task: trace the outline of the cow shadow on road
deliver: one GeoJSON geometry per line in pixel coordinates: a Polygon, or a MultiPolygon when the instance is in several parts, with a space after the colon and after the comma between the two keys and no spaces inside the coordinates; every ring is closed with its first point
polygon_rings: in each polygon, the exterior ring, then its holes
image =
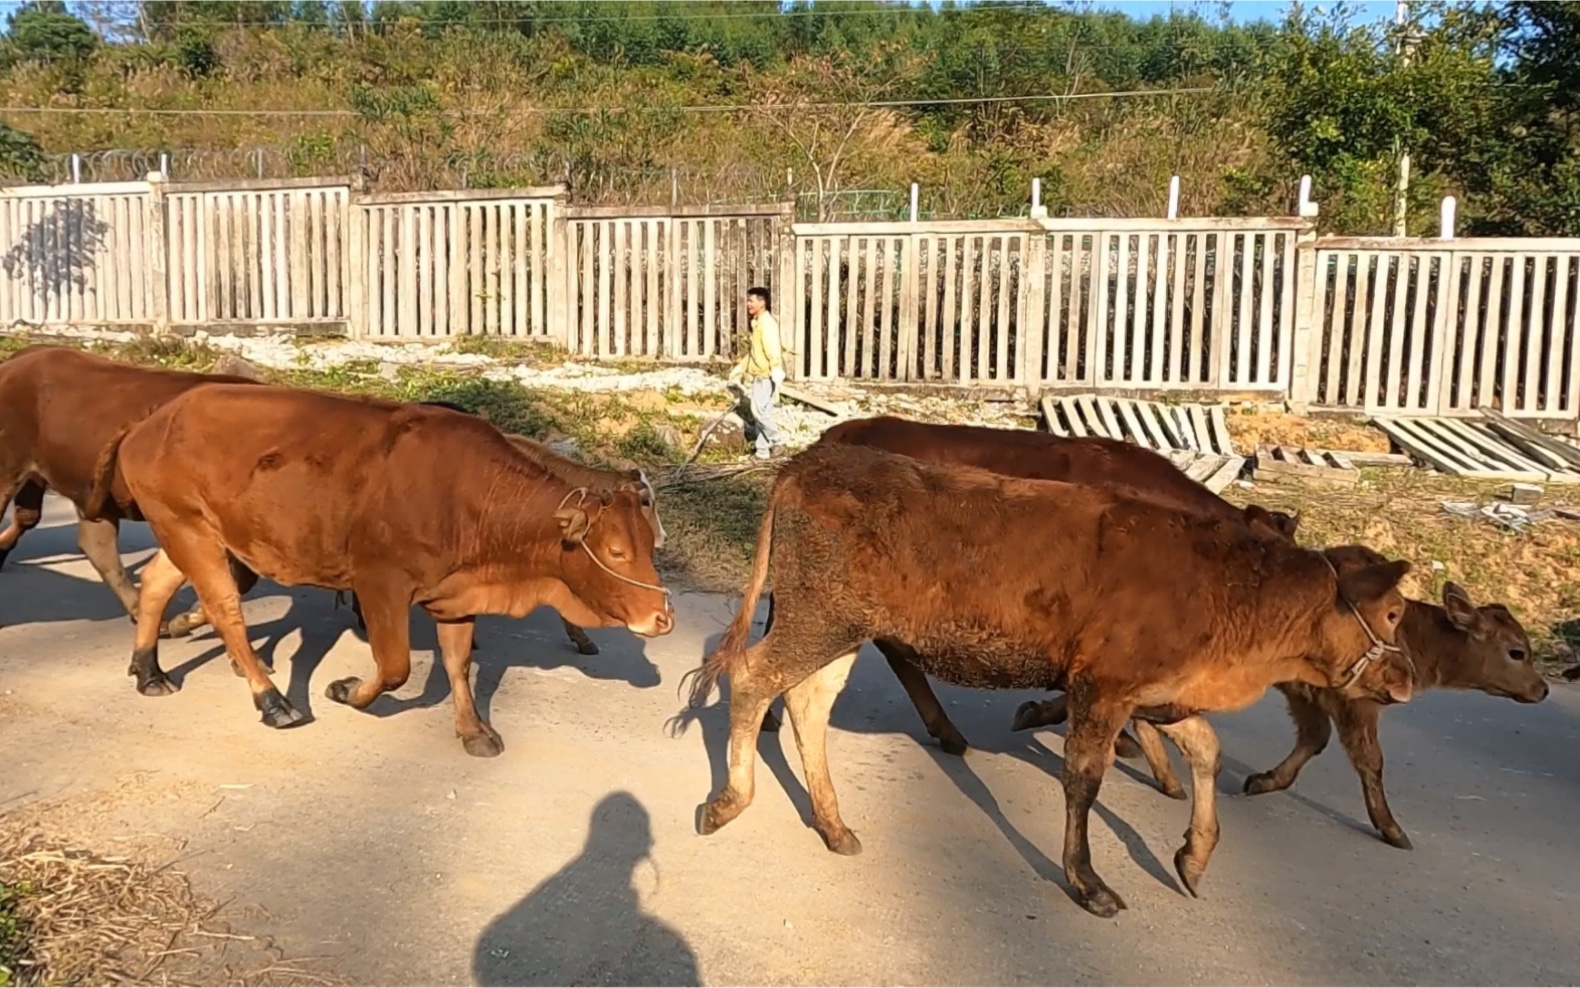
{"type": "Polygon", "coordinates": [[[480,933],[472,954],[473,983],[482,986],[527,985],[635,985],[688,986],[701,984],[696,954],[681,934],[643,909],[633,879],[640,863],[651,860],[653,837],[650,817],[644,806],[628,792],[620,791],[601,799],[591,816],[586,843],[580,855],[494,920],[480,933]]]}
{"type": "MultiPolygon", "coordinates": [[[[909,735],[927,752],[943,776],[988,818],[1028,865],[1043,879],[1058,885],[1074,898],[1061,866],[1020,831],[1005,812],[990,788],[972,766],[970,753],[964,758],[943,752],[929,736],[882,656],[869,646],[864,646],[831,713],[830,728],[862,734],[909,735]],[[874,702],[880,695],[886,702],[874,702]]],[[[1009,734],[1009,705],[1002,724],[996,731],[975,721],[968,736],[977,755],[1008,755],[1035,766],[1056,781],[1062,777],[1063,759],[1032,736],[1009,734]]],[[[685,717],[700,726],[713,777],[713,794],[727,783],[730,722],[728,676],[718,683],[720,698],[714,703],[685,717]]],[[[1141,834],[1099,799],[1092,809],[1122,843],[1133,862],[1168,888],[1183,894],[1176,880],[1148,846],[1141,834]]],[[[813,825],[809,793],[790,767],[778,735],[762,731],[757,737],[758,758],[766,764],[795,807],[804,824],[813,825]]],[[[716,648],[721,632],[705,640],[704,656],[716,648]]],[[[1117,763],[1115,767],[1140,780],[1139,772],[1117,763]]],[[[939,697],[947,706],[952,688],[944,687],[939,697]]],[[[837,789],[840,783],[838,764],[830,764],[837,789]]],[[[793,738],[793,730],[786,721],[780,733],[793,738]]]]}

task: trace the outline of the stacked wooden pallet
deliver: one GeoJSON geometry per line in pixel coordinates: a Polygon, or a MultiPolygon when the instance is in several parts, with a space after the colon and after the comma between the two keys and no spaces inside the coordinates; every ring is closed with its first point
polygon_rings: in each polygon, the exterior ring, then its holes
{"type": "Polygon", "coordinates": [[[1442,472],[1479,479],[1580,484],[1580,451],[1493,411],[1482,408],[1483,419],[1439,417],[1376,416],[1374,422],[1410,455],[1442,472]]]}
{"type": "Polygon", "coordinates": [[[1180,469],[1215,492],[1221,492],[1242,470],[1247,459],[1235,453],[1226,424],[1226,406],[1189,403],[1172,405],[1151,401],[1084,394],[1043,398],[1041,404],[1049,430],[1057,435],[1075,437],[1096,436],[1129,441],[1163,454],[1180,469]]]}

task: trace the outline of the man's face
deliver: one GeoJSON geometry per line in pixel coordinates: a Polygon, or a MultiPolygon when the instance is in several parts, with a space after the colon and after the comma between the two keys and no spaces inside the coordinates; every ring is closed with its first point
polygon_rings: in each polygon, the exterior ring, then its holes
{"type": "Polygon", "coordinates": [[[763,298],[753,295],[746,296],[746,307],[747,311],[750,316],[755,316],[763,312],[765,307],[763,298]]]}

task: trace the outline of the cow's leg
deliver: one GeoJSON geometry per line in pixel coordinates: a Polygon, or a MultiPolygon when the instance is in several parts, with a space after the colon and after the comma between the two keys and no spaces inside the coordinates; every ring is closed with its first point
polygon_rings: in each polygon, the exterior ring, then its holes
{"type": "Polygon", "coordinates": [[[562,617],[562,624],[567,635],[580,653],[586,655],[594,655],[599,654],[599,649],[582,628],[562,617]]]}
{"type": "Polygon", "coordinates": [[[1260,794],[1287,789],[1295,780],[1304,764],[1324,750],[1331,736],[1331,727],[1329,715],[1316,700],[1303,692],[1286,691],[1285,696],[1289,712],[1297,727],[1296,745],[1287,757],[1272,770],[1247,776],[1242,789],[1247,794],[1260,794]]]}
{"type": "Polygon", "coordinates": [[[1192,777],[1192,811],[1190,825],[1184,836],[1186,842],[1176,853],[1174,861],[1177,873],[1188,892],[1194,897],[1198,895],[1197,887],[1219,839],[1219,827],[1215,806],[1215,780],[1221,768],[1220,745],[1215,733],[1204,717],[1193,716],[1172,724],[1158,726],[1178,747],[1190,766],[1192,777]]]}
{"type": "Polygon", "coordinates": [[[1126,907],[1123,899],[1103,882],[1092,867],[1088,833],[1090,811],[1099,791],[1105,769],[1113,757],[1114,742],[1131,712],[1130,705],[1098,697],[1090,685],[1082,681],[1071,683],[1069,694],[1070,726],[1065,740],[1063,778],[1066,800],[1066,829],[1063,852],[1064,872],[1080,905],[1097,916],[1110,918],[1126,907]]]}
{"type": "Polygon", "coordinates": [[[8,496],[0,499],[0,513],[4,512],[6,503],[10,501],[12,505],[11,521],[0,535],[0,565],[3,565],[10,552],[25,533],[38,525],[42,515],[42,503],[47,488],[31,479],[3,492],[8,496]]]}
{"type": "MultiPolygon", "coordinates": [[[[186,634],[209,621],[200,600],[192,609],[170,622],[170,638],[186,634]]],[[[238,593],[243,596],[250,592],[259,583],[259,575],[232,555],[229,559],[230,570],[238,588],[238,593]]],[[[268,674],[273,675],[275,670],[270,661],[259,655],[260,667],[268,674]]],[[[232,658],[231,665],[234,674],[239,677],[245,675],[244,671],[236,661],[232,658]]]]}
{"type": "Polygon", "coordinates": [[[767,708],[780,691],[766,676],[752,671],[771,668],[773,641],[765,638],[747,649],[743,657],[730,672],[730,725],[728,782],[723,790],[702,806],[698,826],[699,833],[705,836],[713,833],[733,820],[750,805],[754,797],[756,740],[767,708]]]}
{"type": "MultiPolygon", "coordinates": [[[[127,573],[121,559],[118,542],[118,522],[109,520],[78,520],[78,546],[106,585],[117,598],[133,621],[140,621],[139,591],[127,573]]],[[[155,623],[162,621],[162,609],[155,623]]],[[[165,605],[170,600],[167,595],[165,605]]]]}
{"type": "Polygon", "coordinates": [[[891,640],[881,640],[874,643],[886,659],[923,721],[930,736],[938,740],[943,752],[963,756],[968,749],[968,744],[961,733],[948,717],[933,691],[925,673],[910,659],[918,653],[908,646],[891,640]]]}
{"type": "Polygon", "coordinates": [[[178,688],[161,669],[158,659],[159,626],[163,613],[171,600],[188,579],[163,550],[155,554],[143,571],[138,609],[134,615],[135,629],[134,649],[128,673],[135,678],[137,691],[144,696],[163,696],[175,693],[178,688]]]}
{"type": "MultiPolygon", "coordinates": [[[[1067,719],[1067,697],[1063,694],[1046,700],[1024,702],[1017,709],[1012,725],[1012,730],[1019,731],[1029,730],[1061,724],[1067,719]]],[[[1144,755],[1144,748],[1126,731],[1122,730],[1115,744],[1115,752],[1118,757],[1132,759],[1144,755]]]]}
{"type": "Polygon", "coordinates": [[[470,676],[472,641],[475,622],[473,617],[453,622],[437,622],[437,635],[446,672],[450,681],[457,737],[461,738],[466,753],[479,757],[494,757],[503,751],[502,739],[492,727],[480,717],[475,705],[470,676]]]}
{"type": "Polygon", "coordinates": [[[375,678],[366,681],[354,676],[334,681],[326,688],[326,696],[333,701],[361,710],[369,706],[378,696],[404,685],[410,675],[409,611],[410,599],[386,588],[379,588],[376,592],[363,589],[369,594],[366,612],[368,639],[377,668],[375,678]]]}
{"type": "MultiPolygon", "coordinates": [[[[763,715],[761,730],[765,732],[778,732],[781,727],[781,721],[770,705],[763,715]]],[[[772,627],[774,615],[774,595],[770,592],[768,596],[768,609],[764,624],[763,637],[765,638],[772,627]]]]}
{"type": "Polygon", "coordinates": [[[829,850],[842,855],[856,855],[863,849],[858,839],[842,820],[827,763],[826,750],[827,727],[833,703],[846,682],[858,650],[852,650],[807,677],[785,693],[785,701],[803,763],[803,771],[812,805],[814,824],[829,850]]]}
{"type": "Polygon", "coordinates": [[[1383,757],[1377,730],[1381,707],[1376,703],[1361,700],[1346,702],[1336,711],[1340,740],[1361,779],[1368,815],[1386,843],[1401,849],[1412,849],[1412,842],[1394,817],[1388,805],[1382,779],[1383,757]]]}
{"type": "Polygon", "coordinates": [[[182,532],[170,538],[160,538],[164,549],[173,563],[189,577],[214,629],[224,643],[231,658],[243,667],[254,702],[264,724],[276,728],[289,728],[305,722],[305,717],[290,704],[264,672],[264,664],[249,641],[238,588],[227,553],[218,539],[182,532]]]}
{"type": "Polygon", "coordinates": [[[1162,792],[1172,798],[1182,800],[1186,798],[1186,793],[1174,771],[1163,745],[1163,739],[1157,726],[1145,720],[1133,719],[1132,724],[1138,745],[1162,792]]]}

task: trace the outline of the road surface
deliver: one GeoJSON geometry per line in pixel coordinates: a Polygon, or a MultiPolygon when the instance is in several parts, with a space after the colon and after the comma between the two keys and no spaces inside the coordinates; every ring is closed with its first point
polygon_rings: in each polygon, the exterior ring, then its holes
{"type": "MultiPolygon", "coordinates": [[[[1106,779],[1092,833],[1096,867],[1131,906],[1113,922],[1090,917],[1066,896],[1057,864],[1064,830],[1058,733],[1012,734],[1007,726],[1024,693],[939,692],[975,749],[964,761],[939,753],[878,655],[865,652],[834,714],[830,759],[845,816],[866,847],[855,859],[830,855],[810,827],[791,731],[763,742],[755,806],[711,839],[694,834],[695,813],[721,771],[725,710],[714,706],[681,738],[667,737],[663,723],[681,707],[675,687],[730,617],[730,601],[710,595],[678,595],[678,631],[645,644],[619,629],[593,629],[603,655],[577,656],[552,612],[480,622],[479,694],[507,748],[496,760],[468,758],[455,738],[444,676],[431,679],[432,622],[415,619],[413,680],[364,714],[322,699],[330,680],[372,669],[366,646],[328,592],[261,585],[245,602],[255,642],[273,642],[279,684],[317,719],[288,733],[263,728],[210,631],[162,647],[164,664],[184,686],[175,697],[141,698],[125,674],[132,628],[75,548],[70,507],[52,498],[44,525],[22,542],[0,579],[0,811],[32,806],[59,832],[108,852],[133,839],[168,841],[199,890],[274,937],[286,952],[350,982],[396,984],[1047,984],[1572,983],[1580,963],[1574,919],[1580,887],[1580,688],[1556,683],[1549,701],[1531,708],[1479,695],[1428,694],[1383,718],[1391,805],[1417,845],[1410,853],[1383,845],[1367,825],[1358,782],[1336,743],[1284,794],[1220,799],[1224,837],[1196,901],[1180,893],[1169,866],[1189,811],[1143,782],[1144,762],[1124,763],[1106,779]]],[[[1223,793],[1283,756],[1294,734],[1275,692],[1251,710],[1213,718],[1224,743],[1223,793]]],[[[147,528],[134,524],[122,535],[129,565],[151,555],[147,528]]]]}

